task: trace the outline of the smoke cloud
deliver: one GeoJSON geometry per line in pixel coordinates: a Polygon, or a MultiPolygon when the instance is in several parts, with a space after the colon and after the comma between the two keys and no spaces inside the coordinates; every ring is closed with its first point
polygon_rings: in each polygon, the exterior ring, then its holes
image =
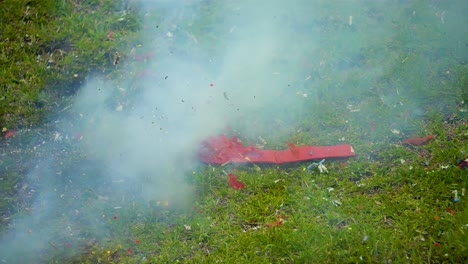
{"type": "MultiPolygon", "coordinates": [[[[402,112],[408,111],[417,115],[422,112],[414,95],[418,93],[396,79],[387,80],[385,75],[402,61],[387,60],[392,51],[378,50],[390,39],[395,37],[392,23],[377,23],[390,20],[389,15],[379,12],[373,0],[365,6],[354,3],[359,1],[344,1],[340,8],[332,1],[200,1],[181,1],[161,0],[140,3],[144,28],[141,40],[120,64],[126,74],[113,82],[99,77],[89,77],[65,115],[56,120],[51,139],[43,148],[50,152],[47,159],[41,158],[30,171],[28,181],[38,185],[37,196],[29,214],[21,216],[11,222],[11,231],[1,239],[0,260],[10,262],[18,258],[32,260],[39,253],[46,258],[63,247],[88,243],[73,237],[83,236],[98,239],[110,236],[108,225],[113,215],[135,203],[148,204],[159,200],[182,205],[194,199],[191,188],[183,179],[199,166],[196,154],[201,142],[208,137],[222,133],[239,133],[247,138],[268,137],[285,139],[299,121],[321,110],[322,102],[335,97],[338,111],[356,111],[356,120],[380,120],[387,113],[365,113],[366,105],[361,102],[364,95],[376,101],[368,104],[383,104],[391,110],[404,104],[402,112]],[[391,90],[382,90],[378,85],[384,82],[391,82],[395,88],[391,90]],[[363,23],[380,25],[362,29],[363,23]]],[[[424,60],[411,62],[419,68],[424,60]]],[[[405,10],[392,16],[406,15],[405,10]]]]}

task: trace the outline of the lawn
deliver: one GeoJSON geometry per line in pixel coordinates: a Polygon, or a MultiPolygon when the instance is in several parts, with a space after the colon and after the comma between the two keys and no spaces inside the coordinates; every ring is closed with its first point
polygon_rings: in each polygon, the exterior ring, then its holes
{"type": "Polygon", "coordinates": [[[464,1],[320,1],[265,2],[233,1],[122,1],[100,0],[70,1],[15,1],[2,2],[0,25],[0,232],[0,261],[7,263],[426,263],[468,263],[467,170],[461,161],[468,157],[468,33],[466,29],[468,8],[464,1]],[[356,155],[347,159],[325,159],[326,172],[308,165],[321,160],[282,164],[202,164],[197,156],[201,141],[219,134],[240,138],[244,144],[279,151],[290,146],[351,144],[356,155]],[[245,185],[235,188],[229,183],[229,172],[245,185]],[[407,138],[430,137],[421,144],[412,144],[407,138]]]}

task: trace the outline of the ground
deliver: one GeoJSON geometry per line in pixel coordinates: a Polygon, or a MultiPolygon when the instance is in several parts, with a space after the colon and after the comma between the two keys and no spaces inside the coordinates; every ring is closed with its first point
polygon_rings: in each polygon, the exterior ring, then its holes
{"type": "MultiPolygon", "coordinates": [[[[264,121],[270,109],[257,109],[259,115],[250,119],[256,128],[247,130],[241,120],[237,120],[224,133],[238,136],[247,144],[257,144],[266,149],[286,149],[289,142],[298,145],[328,145],[350,143],[356,152],[355,158],[324,161],[328,173],[307,169],[311,162],[280,165],[255,164],[240,166],[229,164],[222,166],[205,164],[191,165],[174,184],[182,186],[178,193],[143,199],[141,182],[123,187],[102,175],[109,173],[98,150],[91,152],[86,143],[91,133],[77,129],[83,113],[74,108],[83,86],[92,79],[117,87],[131,76],[128,92],[113,92],[108,102],[116,112],[124,112],[138,101],[137,93],[142,86],[140,76],[153,73],[146,71],[152,62],[159,63],[158,53],[146,50],[150,32],[158,32],[160,26],[147,23],[146,17],[165,17],[158,7],[145,9],[135,1],[10,1],[2,8],[0,46],[0,125],[3,137],[0,141],[0,243],[12,251],[0,257],[5,262],[25,261],[71,263],[150,263],[183,262],[191,263],[232,262],[249,263],[438,262],[459,263],[468,262],[468,213],[465,193],[468,186],[467,170],[459,162],[468,156],[468,93],[467,38],[464,30],[466,5],[461,1],[385,1],[356,7],[359,1],[351,1],[346,5],[328,1],[315,1],[321,13],[312,21],[298,17],[284,17],[303,41],[311,31],[321,35],[320,45],[300,54],[305,59],[290,71],[302,75],[304,79],[290,83],[281,98],[290,104],[284,113],[264,121]],[[23,239],[45,242],[25,252],[17,243],[23,239]],[[426,135],[434,136],[422,145],[404,144],[406,139],[426,135]],[[233,173],[246,187],[233,189],[225,172],[233,173]]],[[[186,36],[206,54],[222,53],[225,48],[216,25],[227,12],[238,12],[234,2],[224,5],[213,1],[201,1],[194,10],[199,12],[186,36]]],[[[221,96],[222,102],[235,102],[236,94],[226,90],[221,96]]],[[[170,29],[164,36],[176,39],[177,29],[170,29]]],[[[123,133],[120,142],[132,142],[132,136],[123,133]]],[[[185,50],[186,46],[169,47],[175,53],[185,50]]],[[[207,80],[206,87],[219,86],[207,80]]]]}

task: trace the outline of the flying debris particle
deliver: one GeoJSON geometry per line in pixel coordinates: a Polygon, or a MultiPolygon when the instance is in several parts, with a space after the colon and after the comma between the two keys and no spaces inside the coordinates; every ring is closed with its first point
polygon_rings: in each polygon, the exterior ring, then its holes
{"type": "Polygon", "coordinates": [[[451,192],[454,193],[454,201],[455,203],[460,201],[459,197],[458,196],[458,190],[455,190],[451,192]]]}
{"type": "Polygon", "coordinates": [[[168,38],[172,38],[173,36],[173,35],[169,30],[166,35],[168,38]]]}
{"type": "Polygon", "coordinates": [[[198,44],[198,41],[196,37],[192,33],[188,32],[185,33],[193,40],[195,44],[198,44]]]}
{"type": "Polygon", "coordinates": [[[115,216],[114,214],[113,219],[116,220],[117,218],[116,214],[115,216]]]}
{"type": "Polygon", "coordinates": [[[348,20],[349,26],[352,26],[353,22],[353,16],[349,16],[349,22],[348,20]]]}
{"type": "Polygon", "coordinates": [[[117,52],[115,52],[114,55],[114,63],[112,64],[117,65],[118,65],[120,61],[120,54],[117,52]]]}
{"type": "Polygon", "coordinates": [[[310,164],[307,168],[307,171],[311,171],[315,166],[317,166],[321,174],[322,173],[328,173],[328,172],[327,168],[322,164],[325,162],[325,159],[322,159],[320,162],[316,163],[314,162],[310,164]]]}
{"type": "Polygon", "coordinates": [[[158,200],[157,202],[156,200],[156,204],[157,206],[168,207],[169,205],[169,201],[167,200],[158,200]]]}
{"type": "Polygon", "coordinates": [[[165,79],[169,78],[167,77],[169,76],[165,76],[165,79]]]}
{"type": "Polygon", "coordinates": [[[210,86],[213,87],[215,85],[212,83],[210,83],[210,86]]]}
{"type": "Polygon", "coordinates": [[[362,240],[361,243],[362,244],[363,244],[368,240],[368,236],[366,235],[365,235],[362,240]]]}
{"type": "Polygon", "coordinates": [[[229,99],[227,95],[227,92],[223,92],[223,95],[226,100],[230,100],[229,99]]]}
{"type": "Polygon", "coordinates": [[[56,131],[54,134],[54,141],[58,142],[57,141],[61,142],[63,137],[62,137],[60,133],[56,131]]]}
{"type": "Polygon", "coordinates": [[[338,200],[332,200],[332,204],[336,206],[340,206],[342,203],[338,200]]]}

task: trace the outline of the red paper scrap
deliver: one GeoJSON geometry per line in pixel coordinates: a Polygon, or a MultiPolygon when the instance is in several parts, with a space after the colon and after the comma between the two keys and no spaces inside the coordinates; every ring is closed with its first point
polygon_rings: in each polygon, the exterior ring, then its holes
{"type": "Polygon", "coordinates": [[[11,137],[16,134],[16,131],[12,130],[9,130],[5,133],[4,138],[7,139],[10,137],[11,137]]]}
{"type": "Polygon", "coordinates": [[[272,227],[279,226],[283,224],[283,221],[284,217],[280,215],[279,216],[278,214],[277,219],[275,222],[271,223],[267,223],[268,228],[269,227],[272,227]]]}
{"type": "Polygon", "coordinates": [[[435,137],[435,135],[431,134],[429,135],[424,136],[426,137],[419,137],[409,138],[402,142],[405,144],[416,145],[423,145],[427,143],[435,137]]]}
{"type": "Polygon", "coordinates": [[[468,156],[464,159],[460,160],[458,164],[456,165],[461,169],[468,168],[468,156]]]}
{"type": "Polygon", "coordinates": [[[229,179],[229,184],[235,189],[241,189],[245,187],[245,184],[241,182],[237,181],[237,179],[235,175],[231,173],[229,175],[228,173],[229,179]]]}

